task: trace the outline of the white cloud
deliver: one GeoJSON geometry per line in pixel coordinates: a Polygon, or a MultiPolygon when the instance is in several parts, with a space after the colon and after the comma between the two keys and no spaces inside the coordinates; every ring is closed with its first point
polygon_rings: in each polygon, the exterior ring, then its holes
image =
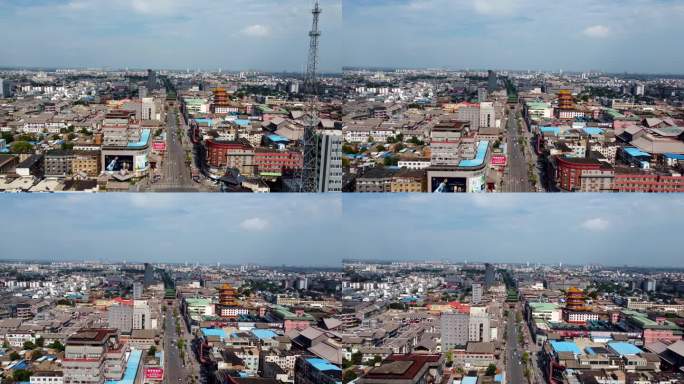
{"type": "Polygon", "coordinates": [[[594,38],[605,38],[609,36],[611,32],[610,28],[606,26],[602,25],[596,25],[585,28],[582,33],[586,36],[594,38]]]}
{"type": "Polygon", "coordinates": [[[610,225],[609,221],[603,218],[597,217],[599,218],[594,218],[584,221],[581,225],[582,228],[593,231],[604,231],[608,229],[610,225]]]}
{"type": "Polygon", "coordinates": [[[254,24],[249,26],[242,29],[242,34],[247,36],[254,37],[266,37],[270,35],[270,28],[266,26],[258,24],[254,24]]]}
{"type": "Polygon", "coordinates": [[[258,217],[256,217],[243,220],[240,224],[240,228],[247,231],[262,231],[266,230],[270,228],[270,224],[269,220],[258,217]]]}

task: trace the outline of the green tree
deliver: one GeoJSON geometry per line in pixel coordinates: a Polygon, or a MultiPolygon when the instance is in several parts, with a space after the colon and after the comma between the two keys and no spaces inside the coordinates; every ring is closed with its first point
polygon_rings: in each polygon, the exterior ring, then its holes
{"type": "Polygon", "coordinates": [[[2,132],[2,133],[0,137],[6,141],[6,144],[10,144],[13,140],[14,142],[14,137],[12,133],[10,132],[2,132]]]}
{"type": "Polygon", "coordinates": [[[358,153],[358,152],[354,146],[349,144],[343,144],[342,149],[343,153],[354,154],[358,153]]]}
{"type": "Polygon", "coordinates": [[[31,352],[31,360],[35,361],[36,360],[44,355],[43,351],[41,349],[37,348],[31,352]]]}
{"type": "Polygon", "coordinates": [[[32,350],[36,347],[34,343],[30,341],[27,341],[23,343],[23,348],[27,350],[32,350]]]}
{"type": "Polygon", "coordinates": [[[149,356],[153,356],[155,355],[157,351],[156,352],[156,348],[155,346],[151,346],[148,351],[147,354],[149,356]]]}
{"type": "Polygon", "coordinates": [[[355,365],[359,365],[362,363],[362,359],[363,355],[360,351],[356,351],[358,352],[353,353],[351,357],[352,364],[355,365]]]}
{"type": "Polygon", "coordinates": [[[57,341],[54,341],[54,342],[48,345],[48,348],[61,352],[64,351],[65,347],[64,346],[61,342],[57,341]]]}
{"type": "Polygon", "coordinates": [[[16,141],[11,144],[10,148],[12,153],[23,153],[27,154],[33,152],[33,145],[26,141],[16,141]]]}
{"type": "Polygon", "coordinates": [[[20,356],[16,351],[12,351],[9,356],[9,357],[11,361],[15,361],[19,359],[20,357],[20,356]]]}
{"type": "Polygon", "coordinates": [[[350,370],[346,370],[343,374],[343,383],[348,383],[358,378],[358,376],[353,370],[349,369],[350,370]]]}
{"type": "Polygon", "coordinates": [[[30,376],[31,376],[33,372],[29,370],[18,369],[20,370],[15,370],[12,377],[15,382],[26,382],[30,380],[30,376]]]}
{"type": "Polygon", "coordinates": [[[496,373],[497,369],[496,365],[492,363],[493,364],[489,364],[486,370],[485,375],[488,376],[494,376],[496,373]]]}
{"type": "Polygon", "coordinates": [[[36,346],[41,347],[41,349],[44,345],[44,338],[40,337],[38,338],[37,338],[35,342],[36,346]]]}
{"type": "Polygon", "coordinates": [[[384,158],[383,163],[386,166],[396,166],[398,163],[398,159],[395,157],[393,156],[389,156],[384,158]]]}
{"type": "Polygon", "coordinates": [[[528,352],[524,352],[521,357],[521,360],[523,364],[527,364],[529,360],[529,354],[528,352]]]}
{"type": "Polygon", "coordinates": [[[424,143],[423,141],[418,139],[416,136],[412,136],[412,138],[408,141],[411,143],[415,145],[420,146],[424,145],[424,143]]]}

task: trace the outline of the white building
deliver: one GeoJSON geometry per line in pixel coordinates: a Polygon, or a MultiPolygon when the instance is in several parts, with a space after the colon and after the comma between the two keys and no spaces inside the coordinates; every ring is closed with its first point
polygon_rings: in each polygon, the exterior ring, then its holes
{"type": "Polygon", "coordinates": [[[318,155],[317,164],[317,192],[341,192],[342,188],[342,178],[343,174],[342,167],[342,132],[339,130],[321,130],[317,136],[318,155]]]}

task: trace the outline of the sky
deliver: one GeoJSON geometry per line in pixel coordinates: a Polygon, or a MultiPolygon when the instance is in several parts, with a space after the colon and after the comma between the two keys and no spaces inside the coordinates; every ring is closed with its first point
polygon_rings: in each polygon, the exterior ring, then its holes
{"type": "Polygon", "coordinates": [[[338,232],[341,213],[340,197],[325,195],[310,199],[305,195],[193,194],[64,194],[42,195],[32,194],[0,195],[1,216],[5,225],[1,249],[2,259],[58,261],[69,260],[75,261],[134,262],[188,262],[236,264],[339,266],[340,254],[338,232]]]}
{"type": "Polygon", "coordinates": [[[343,200],[344,227],[341,231],[348,257],[387,260],[441,260],[455,262],[494,262],[588,264],[647,266],[682,266],[681,235],[684,213],[684,195],[607,194],[538,194],[436,195],[430,194],[410,195],[376,195],[346,194],[343,200]]]}
{"type": "Polygon", "coordinates": [[[342,259],[403,260],[423,261],[430,260],[485,262],[591,264],[644,266],[681,266],[681,235],[684,212],[684,195],[604,194],[412,194],[319,194],[315,195],[289,194],[134,194],[0,194],[1,217],[5,223],[1,248],[2,259],[59,261],[68,260],[96,260],[110,262],[189,262],[233,264],[253,263],[265,265],[340,266],[342,259]]]}
{"type": "Polygon", "coordinates": [[[600,70],[610,72],[671,73],[681,74],[684,70],[684,52],[681,48],[681,37],[684,33],[684,0],[575,0],[571,1],[541,0],[343,0],[344,40],[344,66],[377,67],[475,69],[494,69],[572,71],[600,70]]]}
{"type": "MultiPolygon", "coordinates": [[[[147,68],[226,70],[250,70],[304,72],[307,59],[313,0],[29,0],[0,0],[0,35],[5,37],[0,45],[0,66],[147,68]]],[[[321,19],[320,70],[339,72],[341,68],[341,0],[321,0],[321,19]]]]}

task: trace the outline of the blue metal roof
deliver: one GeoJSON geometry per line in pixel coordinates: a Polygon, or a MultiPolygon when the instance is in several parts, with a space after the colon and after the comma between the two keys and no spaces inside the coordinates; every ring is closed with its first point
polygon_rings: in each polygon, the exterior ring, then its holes
{"type": "Polygon", "coordinates": [[[201,330],[203,335],[206,337],[209,336],[217,336],[221,338],[222,339],[226,338],[226,334],[224,330],[223,329],[211,328],[202,328],[201,330]]]}
{"type": "Polygon", "coordinates": [[[664,155],[665,157],[677,160],[684,160],[684,155],[682,154],[669,153],[665,153],[664,155]]]}
{"type": "Polygon", "coordinates": [[[626,153],[633,157],[640,157],[645,156],[643,157],[648,157],[652,156],[648,153],[644,152],[637,148],[633,147],[625,147],[624,150],[626,153]]]}
{"type": "Polygon", "coordinates": [[[470,376],[466,376],[461,380],[461,384],[477,384],[477,377],[470,376]]]}
{"type": "Polygon", "coordinates": [[[583,353],[581,351],[574,342],[568,341],[550,341],[551,345],[555,352],[559,353],[560,352],[570,352],[578,355],[583,353]]]}
{"type": "Polygon", "coordinates": [[[463,160],[459,162],[459,167],[474,167],[479,166],[483,164],[486,156],[489,143],[488,141],[480,141],[477,147],[476,158],[469,160],[463,160]]]}
{"type": "Polygon", "coordinates": [[[150,129],[143,129],[141,133],[140,139],[138,142],[132,143],[128,143],[127,148],[142,148],[146,146],[149,140],[150,136],[150,129]]]}
{"type": "Polygon", "coordinates": [[[558,136],[560,133],[560,127],[552,126],[544,126],[539,128],[542,133],[554,133],[554,135],[558,136]]]}
{"type": "Polygon", "coordinates": [[[642,351],[641,349],[630,343],[626,342],[611,342],[607,345],[619,355],[622,356],[631,355],[635,355],[641,353],[642,351]]]}
{"type": "Polygon", "coordinates": [[[250,120],[244,119],[238,119],[234,120],[234,123],[239,126],[249,126],[250,124],[250,120]]]}
{"type": "Polygon", "coordinates": [[[131,350],[127,363],[126,370],[122,379],[120,380],[110,380],[105,382],[105,384],[134,384],[136,378],[142,355],[142,350],[131,350]]]}
{"type": "Polygon", "coordinates": [[[213,120],[212,119],[204,118],[194,118],[196,119],[192,119],[199,124],[204,123],[206,123],[210,128],[213,124],[213,120]]]}
{"type": "Polygon", "coordinates": [[[270,141],[277,142],[289,142],[289,139],[286,138],[282,136],[275,134],[271,134],[267,135],[267,137],[270,141]]]}
{"type": "Polygon", "coordinates": [[[319,371],[323,372],[324,371],[328,371],[332,370],[341,371],[341,369],[335,365],[324,359],[318,358],[310,358],[306,360],[315,368],[319,371]]]}
{"type": "Polygon", "coordinates": [[[254,329],[250,331],[255,336],[261,340],[273,339],[278,335],[273,331],[269,329],[254,329]]]}
{"type": "Polygon", "coordinates": [[[589,135],[600,135],[604,133],[604,130],[600,128],[594,127],[585,127],[583,128],[582,128],[585,133],[589,135]]]}

